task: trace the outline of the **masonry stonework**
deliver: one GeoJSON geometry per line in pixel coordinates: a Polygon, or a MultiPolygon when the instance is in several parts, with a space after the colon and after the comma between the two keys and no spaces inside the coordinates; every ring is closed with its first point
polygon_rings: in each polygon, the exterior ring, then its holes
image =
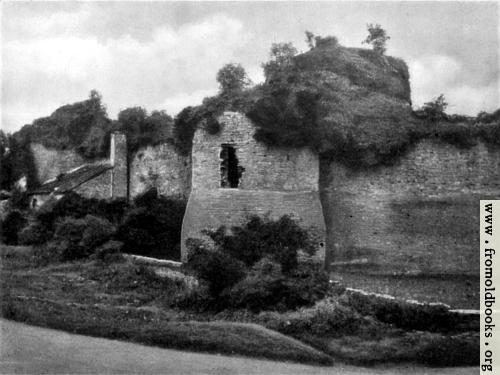
{"type": "Polygon", "coordinates": [[[167,196],[185,199],[189,197],[191,181],[191,157],[180,155],[176,150],[173,144],[169,143],[164,143],[156,146],[149,146],[140,149],[131,157],[130,166],[130,184],[129,182],[130,195],[132,198],[153,187],[157,188],[159,194],[167,196]]]}
{"type": "Polygon", "coordinates": [[[500,150],[490,150],[483,142],[470,149],[462,149],[436,140],[426,140],[421,142],[407,155],[401,158],[397,165],[380,167],[371,170],[353,171],[337,163],[330,163],[322,181],[322,197],[327,229],[327,246],[334,262],[356,261],[360,266],[360,272],[391,273],[479,274],[478,244],[479,212],[479,199],[500,199],[500,150]]]}
{"type": "Polygon", "coordinates": [[[111,134],[110,157],[110,162],[113,167],[111,171],[111,178],[110,185],[111,190],[110,194],[112,198],[128,198],[128,175],[127,142],[125,134],[116,131],[115,133],[111,134]]]}
{"type": "Polygon", "coordinates": [[[325,225],[319,195],[319,162],[317,156],[308,149],[284,149],[270,148],[254,140],[255,127],[244,115],[232,112],[226,112],[219,119],[222,128],[218,134],[212,135],[202,128],[198,129],[194,136],[192,148],[192,186],[182,227],[181,248],[183,260],[188,256],[185,241],[189,238],[203,238],[201,231],[205,229],[214,229],[222,225],[229,227],[242,224],[249,214],[268,215],[272,218],[277,218],[285,214],[289,214],[296,218],[302,226],[311,230],[318,237],[318,247],[324,248],[325,225]],[[241,172],[241,177],[237,188],[221,188],[221,153],[223,145],[229,145],[234,148],[241,172]]]}
{"type": "Polygon", "coordinates": [[[111,169],[98,176],[84,183],[76,188],[75,192],[84,197],[89,198],[104,199],[117,198],[112,195],[113,192],[111,188],[112,184],[112,171],[111,169]]]}
{"type": "MultiPolygon", "coordinates": [[[[59,150],[48,148],[38,143],[31,143],[30,147],[34,160],[38,178],[41,183],[51,179],[55,178],[61,174],[80,166],[83,164],[90,162],[85,159],[74,150],[59,150]]],[[[107,162],[107,159],[99,159],[94,162],[107,162]]]]}

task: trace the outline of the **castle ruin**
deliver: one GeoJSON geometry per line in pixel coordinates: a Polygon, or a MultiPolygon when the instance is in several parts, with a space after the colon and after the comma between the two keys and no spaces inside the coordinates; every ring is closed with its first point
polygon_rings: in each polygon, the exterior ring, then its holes
{"type": "Polygon", "coordinates": [[[211,134],[201,126],[195,133],[192,146],[192,177],[191,190],[182,226],[181,245],[182,260],[187,258],[186,242],[187,238],[200,238],[202,229],[215,229],[222,225],[229,227],[242,224],[247,216],[252,214],[263,215],[269,214],[270,218],[276,219],[283,215],[289,215],[298,220],[299,224],[310,231],[316,239],[320,257],[324,257],[325,243],[325,227],[319,193],[319,161],[317,155],[307,148],[294,149],[271,148],[254,140],[255,126],[242,113],[226,112],[218,119],[222,129],[216,134],[211,134]]]}

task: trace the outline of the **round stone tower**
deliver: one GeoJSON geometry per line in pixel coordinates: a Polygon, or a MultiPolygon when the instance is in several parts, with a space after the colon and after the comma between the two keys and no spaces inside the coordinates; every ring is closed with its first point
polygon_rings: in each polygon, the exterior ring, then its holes
{"type": "Polygon", "coordinates": [[[325,224],[319,196],[319,161],[317,155],[306,148],[294,149],[271,148],[254,140],[255,127],[248,118],[239,113],[226,112],[218,118],[221,128],[217,134],[212,135],[202,128],[198,129],[194,136],[192,147],[192,187],[182,225],[181,246],[182,259],[186,260],[187,255],[186,242],[187,238],[203,238],[202,229],[215,229],[222,225],[229,227],[243,224],[247,216],[253,214],[262,215],[269,214],[271,219],[276,219],[285,214],[291,215],[302,226],[310,230],[317,239],[318,251],[317,256],[324,258],[325,248],[325,224]]]}

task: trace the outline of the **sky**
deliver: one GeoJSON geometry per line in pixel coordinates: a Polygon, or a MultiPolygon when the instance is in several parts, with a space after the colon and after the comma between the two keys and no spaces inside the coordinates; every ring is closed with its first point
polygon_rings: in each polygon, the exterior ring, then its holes
{"type": "Polygon", "coordinates": [[[1,6],[2,85],[1,96],[2,130],[12,132],[40,117],[47,116],[62,105],[86,99],[92,89],[97,89],[102,95],[110,117],[115,118],[120,110],[133,106],[141,106],[149,110],[165,110],[173,116],[186,106],[200,104],[202,99],[217,92],[216,72],[226,63],[241,63],[254,83],[263,81],[261,64],[268,60],[271,43],[292,42],[299,51],[307,51],[304,32],[308,30],[319,36],[335,35],[344,46],[362,47],[361,41],[367,36],[367,23],[380,23],[390,37],[386,54],[403,58],[409,66],[413,107],[416,108],[443,93],[449,104],[447,112],[474,115],[482,110],[491,111],[499,108],[499,2],[394,2],[144,2],[15,2],[3,1],[1,6]]]}

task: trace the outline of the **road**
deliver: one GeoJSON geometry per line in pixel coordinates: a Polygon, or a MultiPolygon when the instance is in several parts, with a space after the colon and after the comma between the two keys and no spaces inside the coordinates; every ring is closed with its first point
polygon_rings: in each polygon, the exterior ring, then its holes
{"type": "Polygon", "coordinates": [[[150,347],[126,342],[90,337],[26,325],[0,319],[0,373],[5,374],[159,374],[218,374],[222,375],[237,374],[290,374],[305,375],[309,374],[368,375],[386,374],[424,375],[468,375],[480,372],[478,368],[440,368],[436,369],[414,366],[398,366],[367,368],[338,364],[332,367],[320,367],[239,357],[196,353],[150,347]]]}

